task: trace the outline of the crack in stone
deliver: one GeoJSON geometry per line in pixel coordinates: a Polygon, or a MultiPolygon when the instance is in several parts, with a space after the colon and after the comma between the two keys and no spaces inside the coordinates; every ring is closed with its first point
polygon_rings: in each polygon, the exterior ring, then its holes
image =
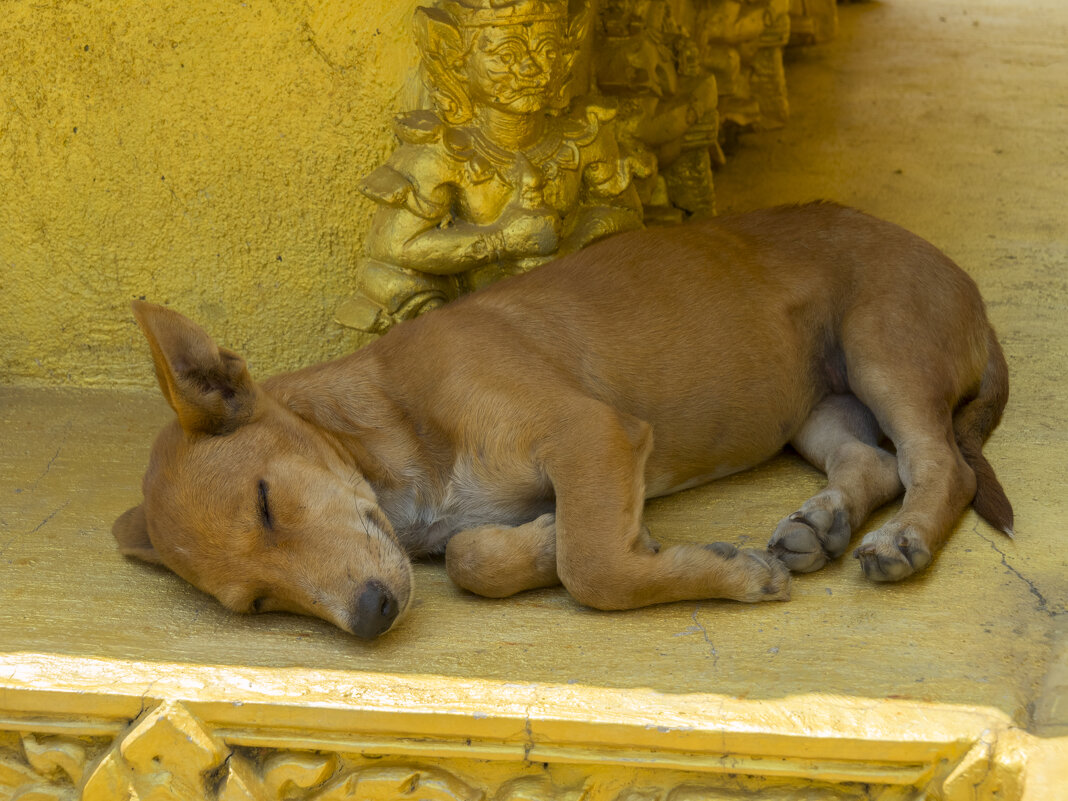
{"type": "Polygon", "coordinates": [[[52,520],[55,516],[69,505],[72,500],[69,499],[57,507],[30,531],[25,534],[14,534],[0,545],[0,557],[2,557],[10,548],[15,541],[21,539],[22,537],[35,534],[52,520]]]}
{"type": "Polygon", "coordinates": [[[316,40],[315,34],[310,25],[305,22],[305,30],[308,35],[307,41],[316,53],[332,70],[341,71],[340,65],[333,60],[316,40]]]}
{"type": "Polygon", "coordinates": [[[704,640],[708,646],[713,660],[713,668],[717,667],[719,656],[717,650],[708,633],[704,625],[698,620],[697,615],[699,610],[699,606],[695,606],[691,616],[695,625],[702,635],[704,640]]]}
{"type": "Polygon", "coordinates": [[[1048,600],[1037,587],[1034,582],[1025,576],[1007,561],[1007,555],[997,546],[995,541],[981,533],[977,524],[973,529],[974,533],[989,544],[992,549],[1000,556],[1002,565],[1012,574],[1027,585],[1029,591],[1038,600],[1038,611],[1043,612],[1052,617],[1064,614],[1066,610],[1055,610],[1050,608],[1048,600]]]}
{"type": "Polygon", "coordinates": [[[524,726],[523,731],[524,738],[523,745],[523,761],[530,763],[530,755],[535,745],[531,716],[532,710],[539,704],[539,690],[537,686],[532,687],[532,697],[525,706],[523,713],[524,726]]]}
{"type": "Polygon", "coordinates": [[[60,443],[57,447],[56,451],[48,461],[42,472],[26,490],[33,492],[36,489],[41,480],[47,476],[56,460],[57,460],[65,444],[73,424],[71,421],[68,421],[60,435],[60,443]]]}
{"type": "Polygon", "coordinates": [[[45,478],[62,450],[62,443],[56,450],[52,457],[48,461],[43,471],[28,489],[31,491],[35,490],[41,480],[45,478]]]}
{"type": "Polygon", "coordinates": [[[68,506],[71,501],[69,499],[55,509],[30,532],[31,535],[36,533],[55,517],[58,513],[68,506]]]}
{"type": "Polygon", "coordinates": [[[532,727],[532,723],[529,714],[529,707],[525,714],[524,728],[525,740],[523,748],[523,762],[530,762],[530,754],[534,746],[532,727]]]}

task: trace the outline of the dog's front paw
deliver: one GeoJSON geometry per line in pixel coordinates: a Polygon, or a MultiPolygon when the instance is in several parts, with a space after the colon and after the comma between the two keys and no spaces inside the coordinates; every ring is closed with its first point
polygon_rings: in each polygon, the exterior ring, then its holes
{"type": "Polygon", "coordinates": [[[929,548],[919,533],[908,527],[904,528],[887,526],[867,534],[854,552],[854,557],[860,560],[863,571],[868,578],[875,581],[897,581],[923,569],[930,563],[932,557],[929,548]]]}
{"type": "Polygon", "coordinates": [[[735,599],[746,602],[753,602],[779,600],[789,600],[791,580],[790,573],[785,564],[767,550],[747,549],[738,549],[731,558],[732,566],[744,572],[743,590],[735,599]]]}
{"type": "Polygon", "coordinates": [[[800,510],[790,515],[779,523],[769,542],[768,549],[793,572],[812,572],[825,566],[830,560],[838,557],[846,550],[851,536],[851,531],[845,509],[817,495],[805,503],[800,510]]]}

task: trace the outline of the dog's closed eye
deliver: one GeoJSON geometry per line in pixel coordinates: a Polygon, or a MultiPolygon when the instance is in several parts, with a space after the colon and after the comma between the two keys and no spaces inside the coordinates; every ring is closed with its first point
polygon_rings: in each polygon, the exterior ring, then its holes
{"type": "Polygon", "coordinates": [[[274,522],[269,503],[267,482],[261,479],[258,483],[259,504],[258,508],[261,522],[266,530],[270,530],[274,527],[274,522]]]}

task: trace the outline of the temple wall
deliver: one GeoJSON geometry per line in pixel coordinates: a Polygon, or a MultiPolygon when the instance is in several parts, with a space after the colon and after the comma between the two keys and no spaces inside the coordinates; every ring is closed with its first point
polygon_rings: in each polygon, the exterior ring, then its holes
{"type": "Polygon", "coordinates": [[[331,311],[350,289],[351,264],[374,210],[356,191],[356,179],[384,158],[392,147],[391,120],[416,61],[409,22],[414,2],[370,0],[354,4],[325,0],[296,4],[259,1],[220,4],[201,0],[96,5],[12,0],[0,18],[0,333],[0,383],[148,386],[153,379],[127,303],[142,296],[183,309],[248,357],[255,371],[277,371],[346,352],[356,343],[331,320],[331,311]]]}

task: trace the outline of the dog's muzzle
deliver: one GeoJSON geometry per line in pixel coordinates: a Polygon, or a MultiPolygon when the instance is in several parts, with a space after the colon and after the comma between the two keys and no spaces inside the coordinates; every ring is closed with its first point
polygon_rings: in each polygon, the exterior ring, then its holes
{"type": "Polygon", "coordinates": [[[399,606],[395,597],[382,583],[376,580],[369,580],[363,586],[356,597],[350,616],[350,628],[353,634],[363,639],[372,639],[389,629],[399,613],[399,606]]]}

